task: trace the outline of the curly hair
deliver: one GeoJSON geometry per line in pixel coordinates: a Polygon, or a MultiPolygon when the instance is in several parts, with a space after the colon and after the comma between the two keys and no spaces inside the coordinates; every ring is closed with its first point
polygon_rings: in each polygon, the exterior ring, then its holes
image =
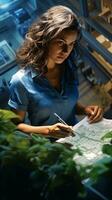
{"type": "Polygon", "coordinates": [[[22,46],[19,50],[17,54],[17,60],[19,64],[23,67],[30,65],[31,66],[38,70],[42,71],[46,65],[49,43],[52,39],[56,38],[63,30],[67,30],[76,31],[78,30],[78,24],[76,15],[74,14],[72,10],[67,7],[61,5],[52,7],[49,9],[35,21],[29,29],[28,34],[27,32],[25,40],[22,46]]]}

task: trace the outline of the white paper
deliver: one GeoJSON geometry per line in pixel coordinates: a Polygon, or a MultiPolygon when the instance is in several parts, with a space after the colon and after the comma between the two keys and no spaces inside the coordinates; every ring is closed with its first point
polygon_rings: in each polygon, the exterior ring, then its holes
{"type": "Polygon", "coordinates": [[[78,147],[81,151],[83,155],[83,156],[76,155],[74,156],[74,160],[82,164],[91,164],[104,157],[104,156],[108,157],[102,153],[102,147],[104,143],[109,143],[110,141],[110,139],[103,141],[101,139],[107,132],[112,131],[112,120],[107,119],[103,118],[100,122],[89,124],[88,122],[88,118],[86,117],[73,127],[75,135],[76,136],[71,136],[64,138],[59,139],[57,142],[62,143],[67,143],[72,145],[72,147],[70,148],[74,149],[78,147]]]}

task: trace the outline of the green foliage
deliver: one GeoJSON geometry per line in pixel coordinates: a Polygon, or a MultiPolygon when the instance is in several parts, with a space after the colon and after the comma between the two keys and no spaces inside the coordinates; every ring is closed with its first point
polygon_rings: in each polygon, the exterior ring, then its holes
{"type": "Polygon", "coordinates": [[[110,131],[106,133],[101,139],[101,140],[106,141],[107,141],[107,144],[104,144],[102,148],[102,152],[105,154],[103,155],[107,154],[108,156],[103,158],[95,163],[93,167],[90,166],[90,170],[89,175],[91,178],[91,179],[96,181],[99,177],[100,176],[101,176],[106,173],[111,171],[112,157],[112,144],[108,142],[110,142],[110,139],[112,139],[112,131],[110,131]]]}
{"type": "Polygon", "coordinates": [[[101,176],[106,172],[109,170],[108,165],[112,161],[110,157],[106,157],[96,162],[92,167],[90,166],[88,166],[88,177],[91,177],[91,180],[95,182],[98,180],[99,176],[101,176]]]}
{"type": "MultiPolygon", "coordinates": [[[[0,133],[3,137],[5,139],[4,137],[5,135],[13,132],[15,128],[15,126],[11,121],[11,119],[18,117],[13,113],[10,111],[4,110],[0,110],[0,133]]],[[[0,142],[2,142],[1,139],[0,142]]]]}
{"type": "Polygon", "coordinates": [[[108,138],[111,138],[112,140],[112,131],[110,131],[104,135],[101,139],[104,140],[108,138]]]}
{"type": "Polygon", "coordinates": [[[111,156],[112,156],[112,144],[106,144],[104,145],[103,146],[103,150],[102,148],[103,153],[107,154],[111,156]]]}
{"type": "Polygon", "coordinates": [[[25,195],[25,199],[40,199],[44,200],[44,199],[48,200],[53,199],[59,200],[66,199],[73,199],[79,195],[79,193],[83,192],[83,186],[81,182],[81,178],[74,162],[73,159],[74,154],[80,152],[77,150],[72,150],[65,147],[64,145],[56,143],[52,143],[47,139],[41,136],[35,134],[27,135],[21,132],[16,130],[16,126],[12,122],[17,116],[10,111],[0,110],[0,191],[0,199],[11,200],[15,199],[19,199],[25,195]],[[16,193],[16,198],[14,197],[16,193]]]}
{"type": "Polygon", "coordinates": [[[112,131],[110,131],[106,133],[101,139],[107,141],[105,140],[111,139],[110,142],[111,140],[110,144],[104,144],[102,149],[103,153],[107,154],[112,157],[112,142],[111,144],[112,140],[112,131]]]}
{"type": "MultiPolygon", "coordinates": [[[[97,177],[109,169],[111,165],[110,163],[111,159],[105,160],[101,162],[97,163],[93,166],[89,165],[89,166],[84,167],[78,164],[73,161],[73,157],[78,154],[81,154],[80,150],[77,148],[73,150],[68,148],[62,144],[56,143],[52,143],[44,137],[35,134],[27,135],[17,130],[13,122],[16,119],[18,119],[16,115],[10,111],[0,110],[0,200],[18,200],[22,199],[33,200],[39,199],[40,200],[64,200],[68,199],[72,200],[76,199],[79,195],[84,193],[84,189],[82,183],[82,179],[90,177],[93,179],[97,179],[97,177]]],[[[109,144],[105,146],[104,144],[103,149],[104,153],[112,154],[111,148],[109,144]]]]}
{"type": "Polygon", "coordinates": [[[97,181],[99,177],[101,177],[103,175],[110,173],[112,176],[112,166],[111,168],[112,164],[112,144],[110,143],[110,139],[112,139],[112,131],[110,131],[108,132],[100,139],[107,142],[107,144],[104,144],[102,148],[102,152],[103,152],[105,156],[105,154],[109,155],[107,156],[96,162],[92,167],[90,165],[90,170],[88,174],[90,176],[93,181],[97,181]]]}

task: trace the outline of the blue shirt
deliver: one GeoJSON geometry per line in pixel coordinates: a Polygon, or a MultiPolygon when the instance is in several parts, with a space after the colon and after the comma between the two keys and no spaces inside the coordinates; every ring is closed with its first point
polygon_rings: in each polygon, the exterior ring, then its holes
{"type": "Polygon", "coordinates": [[[32,68],[31,67],[27,67],[24,69],[19,70],[12,78],[10,88],[10,98],[8,103],[11,108],[22,111],[26,111],[28,112],[28,116],[32,125],[39,125],[37,126],[45,125],[49,125],[57,123],[58,121],[54,113],[57,113],[67,124],[72,125],[76,124],[77,122],[76,118],[75,117],[75,108],[78,98],[78,91],[77,87],[78,83],[77,79],[76,68],[73,69],[73,68],[68,60],[65,64],[63,75],[61,81],[61,90],[60,92],[58,91],[53,87],[45,76],[40,76],[38,72],[32,68]]]}

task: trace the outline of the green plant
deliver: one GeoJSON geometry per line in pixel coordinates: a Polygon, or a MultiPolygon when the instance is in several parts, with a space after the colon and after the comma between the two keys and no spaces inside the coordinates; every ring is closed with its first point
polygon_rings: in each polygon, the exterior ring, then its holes
{"type": "Polygon", "coordinates": [[[112,157],[112,131],[109,131],[109,132],[105,134],[102,138],[102,140],[110,139],[110,144],[104,144],[102,149],[103,153],[104,153],[112,157]]]}
{"type": "Polygon", "coordinates": [[[112,141],[112,131],[110,131],[106,133],[101,139],[101,140],[106,141],[107,141],[107,145],[106,142],[104,145],[103,143],[102,150],[103,154],[107,154],[108,156],[107,158],[105,157],[97,162],[92,166],[89,166],[88,168],[90,167],[90,170],[88,176],[89,177],[93,180],[97,181],[99,177],[107,173],[111,174],[111,178],[112,176],[112,166],[111,168],[112,164],[112,146],[111,141],[109,144],[109,140],[112,141]]]}
{"type": "Polygon", "coordinates": [[[4,200],[15,199],[19,199],[25,196],[25,199],[54,199],[58,200],[67,199],[73,199],[79,195],[79,193],[83,192],[83,186],[81,182],[81,178],[77,169],[76,164],[73,160],[74,154],[81,152],[77,149],[75,150],[71,150],[65,147],[64,145],[56,143],[52,143],[47,139],[41,136],[33,134],[29,136],[23,133],[16,130],[16,126],[13,124],[12,120],[18,118],[15,114],[10,111],[0,110],[0,191],[0,199],[6,199],[4,200]]]}
{"type": "MultiPolygon", "coordinates": [[[[74,155],[81,154],[80,150],[78,149],[73,150],[68,148],[62,144],[56,143],[52,143],[47,139],[39,135],[34,134],[28,135],[21,132],[16,129],[16,125],[14,125],[13,121],[18,119],[16,115],[10,111],[0,110],[0,200],[14,200],[25,199],[29,200],[33,199],[46,200],[68,200],[68,199],[72,200],[77,199],[79,195],[84,194],[84,188],[82,184],[82,180],[89,177],[96,180],[100,175],[111,168],[111,164],[112,159],[102,161],[93,166],[88,166],[84,167],[80,165],[73,160],[74,155]]],[[[112,133],[108,133],[108,135],[103,138],[108,137],[112,137],[112,133]]],[[[106,148],[109,150],[109,154],[111,154],[109,148],[104,146],[103,152],[106,148]]]]}

